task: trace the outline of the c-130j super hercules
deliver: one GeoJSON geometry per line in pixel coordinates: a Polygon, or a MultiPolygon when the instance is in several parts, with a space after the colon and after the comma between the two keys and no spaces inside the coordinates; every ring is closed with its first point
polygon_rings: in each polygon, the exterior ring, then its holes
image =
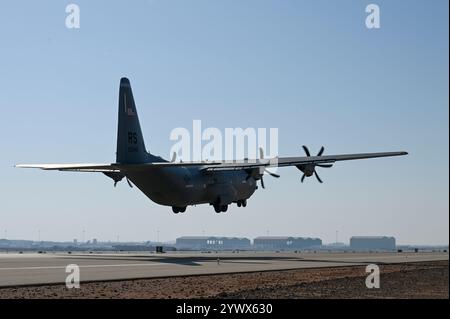
{"type": "Polygon", "coordinates": [[[279,175],[269,172],[267,167],[277,167],[294,166],[303,172],[302,183],[306,177],[314,175],[320,183],[323,183],[316,171],[316,167],[329,168],[338,161],[407,155],[407,152],[392,152],[357,154],[331,155],[323,156],[324,148],[322,147],[316,156],[311,156],[307,146],[302,146],[307,156],[301,157],[277,157],[269,160],[261,158],[253,160],[249,160],[194,162],[177,162],[165,160],[146,151],[142,133],[130,83],[127,78],[122,78],[120,82],[118,120],[118,128],[116,162],[111,164],[34,164],[15,165],[22,168],[39,168],[45,170],[74,171],[81,172],[100,172],[113,179],[115,184],[125,178],[132,188],[130,181],[135,185],[148,197],[153,201],[161,205],[171,206],[174,213],[184,213],[189,205],[208,204],[212,205],[217,213],[226,212],[230,204],[236,203],[238,207],[246,207],[247,201],[253,194],[258,187],[257,180],[264,189],[263,175],[266,173],[278,179],[279,175]]]}

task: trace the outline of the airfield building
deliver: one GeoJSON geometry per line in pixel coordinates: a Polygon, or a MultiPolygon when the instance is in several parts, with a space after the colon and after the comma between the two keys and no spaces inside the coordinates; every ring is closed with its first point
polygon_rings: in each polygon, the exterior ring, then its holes
{"type": "Polygon", "coordinates": [[[394,237],[380,236],[353,236],[350,240],[350,248],[356,250],[396,250],[396,240],[394,237]]]}
{"type": "Polygon", "coordinates": [[[291,237],[282,237],[268,236],[266,237],[258,237],[254,239],[254,248],[260,250],[295,250],[306,249],[319,248],[322,244],[322,240],[318,238],[291,237]]]}
{"type": "Polygon", "coordinates": [[[228,250],[247,249],[251,249],[251,244],[250,240],[246,238],[226,237],[199,236],[198,236],[185,236],[176,239],[176,249],[187,250],[228,250]]]}

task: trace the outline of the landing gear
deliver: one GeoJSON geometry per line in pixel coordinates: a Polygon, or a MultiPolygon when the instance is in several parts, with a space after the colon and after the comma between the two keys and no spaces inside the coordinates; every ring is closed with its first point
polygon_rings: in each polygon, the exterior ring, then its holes
{"type": "Polygon", "coordinates": [[[239,200],[236,202],[238,207],[246,207],[247,205],[247,200],[239,200]]]}
{"type": "Polygon", "coordinates": [[[177,214],[181,212],[182,213],[184,213],[186,210],[186,206],[182,207],[177,207],[173,206],[172,209],[173,213],[177,214]]]}
{"type": "Polygon", "coordinates": [[[217,213],[226,212],[228,208],[228,205],[219,205],[215,204],[214,207],[215,212],[217,213]]]}

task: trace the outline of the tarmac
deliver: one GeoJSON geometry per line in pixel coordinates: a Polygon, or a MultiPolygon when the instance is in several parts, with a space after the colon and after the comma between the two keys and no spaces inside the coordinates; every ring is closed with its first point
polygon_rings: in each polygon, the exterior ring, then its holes
{"type": "Polygon", "coordinates": [[[80,270],[80,282],[105,281],[116,281],[134,279],[233,273],[282,270],[308,268],[334,267],[373,264],[391,264],[430,261],[449,260],[448,253],[437,252],[399,253],[394,252],[390,253],[383,252],[371,253],[339,252],[241,252],[213,252],[209,253],[197,252],[173,252],[160,254],[150,253],[49,253],[42,254],[34,253],[0,253],[0,287],[10,287],[65,283],[69,274],[66,270],[67,265],[77,265],[80,270]]]}

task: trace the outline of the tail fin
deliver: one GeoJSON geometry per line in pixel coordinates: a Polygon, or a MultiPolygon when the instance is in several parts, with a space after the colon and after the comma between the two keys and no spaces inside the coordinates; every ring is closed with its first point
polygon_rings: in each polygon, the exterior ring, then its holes
{"type": "Polygon", "coordinates": [[[118,119],[117,151],[116,156],[116,163],[143,163],[148,161],[148,154],[146,150],[137,112],[130,83],[130,81],[126,78],[122,78],[120,82],[119,100],[118,119]]]}

